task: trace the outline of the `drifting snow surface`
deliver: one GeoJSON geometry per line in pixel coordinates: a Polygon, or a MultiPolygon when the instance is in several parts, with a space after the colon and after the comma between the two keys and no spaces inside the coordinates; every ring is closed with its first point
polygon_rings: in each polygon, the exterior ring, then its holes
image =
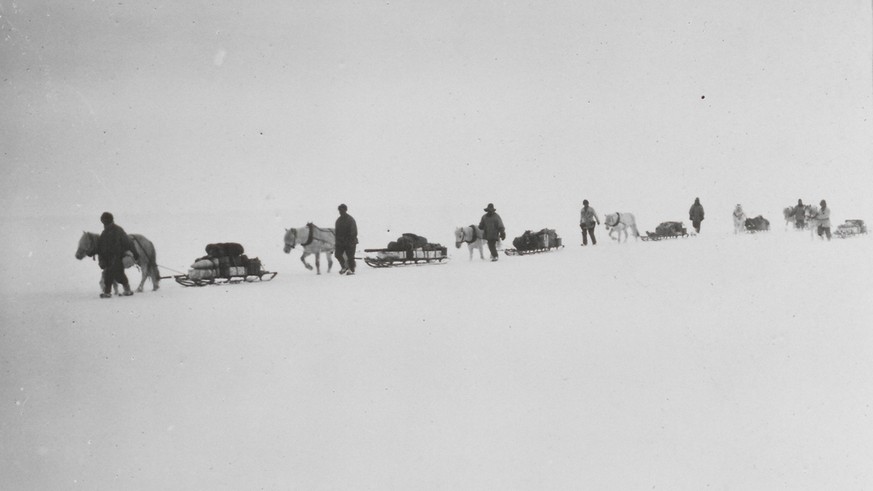
{"type": "MultiPolygon", "coordinates": [[[[279,275],[271,282],[186,289],[166,279],[159,290],[126,298],[98,299],[96,264],[72,258],[81,227],[70,221],[8,224],[2,246],[15,260],[4,263],[0,336],[0,471],[4,489],[855,489],[872,487],[873,317],[870,241],[867,237],[823,242],[804,232],[777,230],[765,234],[736,236],[712,229],[695,238],[657,242],[609,243],[601,227],[597,247],[580,248],[578,231],[559,231],[568,247],[549,254],[469,262],[466,249],[455,250],[449,264],[376,270],[361,264],[356,277],[312,273],[281,251],[282,228],[264,238],[258,222],[238,236],[210,235],[219,219],[203,221],[197,235],[173,220],[125,228],[148,236],[157,244],[160,264],[184,270],[209,242],[238,241],[279,275]]],[[[453,239],[416,231],[446,244],[453,239]]]]}

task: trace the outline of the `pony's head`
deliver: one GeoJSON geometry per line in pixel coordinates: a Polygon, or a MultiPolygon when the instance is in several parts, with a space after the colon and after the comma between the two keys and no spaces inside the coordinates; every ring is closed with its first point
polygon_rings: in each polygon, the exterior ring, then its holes
{"type": "Polygon", "coordinates": [[[287,255],[296,245],[297,238],[296,229],[292,228],[291,229],[287,229],[284,238],[284,251],[287,255]]]}
{"type": "Polygon", "coordinates": [[[462,243],[463,243],[465,238],[464,235],[464,229],[461,227],[457,227],[454,232],[455,236],[455,242],[456,248],[460,248],[462,243]]]}
{"type": "Polygon", "coordinates": [[[76,259],[80,260],[87,256],[93,256],[96,252],[97,243],[96,234],[90,234],[84,231],[79,241],[77,250],[75,254],[76,259]]]}
{"type": "Polygon", "coordinates": [[[806,219],[815,219],[820,214],[820,210],[817,206],[809,205],[804,205],[805,214],[806,219]]]}
{"type": "Polygon", "coordinates": [[[618,224],[618,219],[619,221],[618,215],[613,213],[614,214],[607,214],[604,219],[604,224],[607,230],[614,226],[618,224]]]}

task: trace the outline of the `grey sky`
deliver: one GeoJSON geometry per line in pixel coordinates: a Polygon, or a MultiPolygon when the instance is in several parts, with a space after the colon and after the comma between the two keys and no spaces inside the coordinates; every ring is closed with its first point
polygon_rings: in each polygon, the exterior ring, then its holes
{"type": "Polygon", "coordinates": [[[323,210],[331,219],[339,201],[375,216],[401,204],[454,216],[464,209],[474,218],[488,201],[510,215],[562,213],[571,224],[584,196],[606,208],[683,215],[695,196],[726,217],[735,203],[769,212],[775,206],[828,197],[837,211],[873,211],[871,196],[871,5],[864,1],[478,2],[303,2],[29,1],[0,1],[0,89],[3,178],[0,201],[4,214],[73,213],[95,218],[104,209],[141,211],[212,208],[299,211],[323,210]]]}

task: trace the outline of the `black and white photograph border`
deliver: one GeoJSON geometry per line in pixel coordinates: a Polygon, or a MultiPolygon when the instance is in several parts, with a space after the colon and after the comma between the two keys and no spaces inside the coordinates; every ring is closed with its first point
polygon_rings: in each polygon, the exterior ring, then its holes
{"type": "Polygon", "coordinates": [[[295,1],[227,2],[0,0],[0,249],[0,461],[0,489],[865,489],[873,487],[873,368],[873,274],[867,225],[873,215],[873,6],[870,1],[606,2],[331,2],[295,1]]]}

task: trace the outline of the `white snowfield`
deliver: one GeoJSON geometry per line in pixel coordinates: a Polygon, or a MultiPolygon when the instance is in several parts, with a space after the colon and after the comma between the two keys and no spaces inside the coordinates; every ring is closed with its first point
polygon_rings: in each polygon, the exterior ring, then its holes
{"type": "MultiPolygon", "coordinates": [[[[450,247],[449,264],[376,270],[360,263],[355,278],[306,271],[298,261],[299,249],[282,254],[283,228],[306,223],[273,217],[226,222],[226,217],[115,217],[129,233],[142,233],[155,242],[164,275],[184,272],[209,242],[240,242],[278,276],[272,282],[187,288],[165,279],[158,291],[99,300],[97,264],[72,257],[82,229],[99,232],[98,212],[93,216],[4,221],[0,316],[0,479],[3,489],[792,489],[870,489],[873,485],[873,262],[869,237],[824,242],[806,232],[786,231],[774,214],[770,233],[734,236],[729,222],[704,221],[702,235],[685,239],[615,245],[599,226],[597,247],[581,248],[578,228],[555,227],[567,247],[549,254],[468,261],[466,248],[454,249],[451,227],[373,232],[358,248],[380,247],[403,232],[416,232],[450,247]]],[[[524,230],[510,227],[510,239],[524,230]]],[[[640,223],[641,232],[658,224],[640,223]]]]}

